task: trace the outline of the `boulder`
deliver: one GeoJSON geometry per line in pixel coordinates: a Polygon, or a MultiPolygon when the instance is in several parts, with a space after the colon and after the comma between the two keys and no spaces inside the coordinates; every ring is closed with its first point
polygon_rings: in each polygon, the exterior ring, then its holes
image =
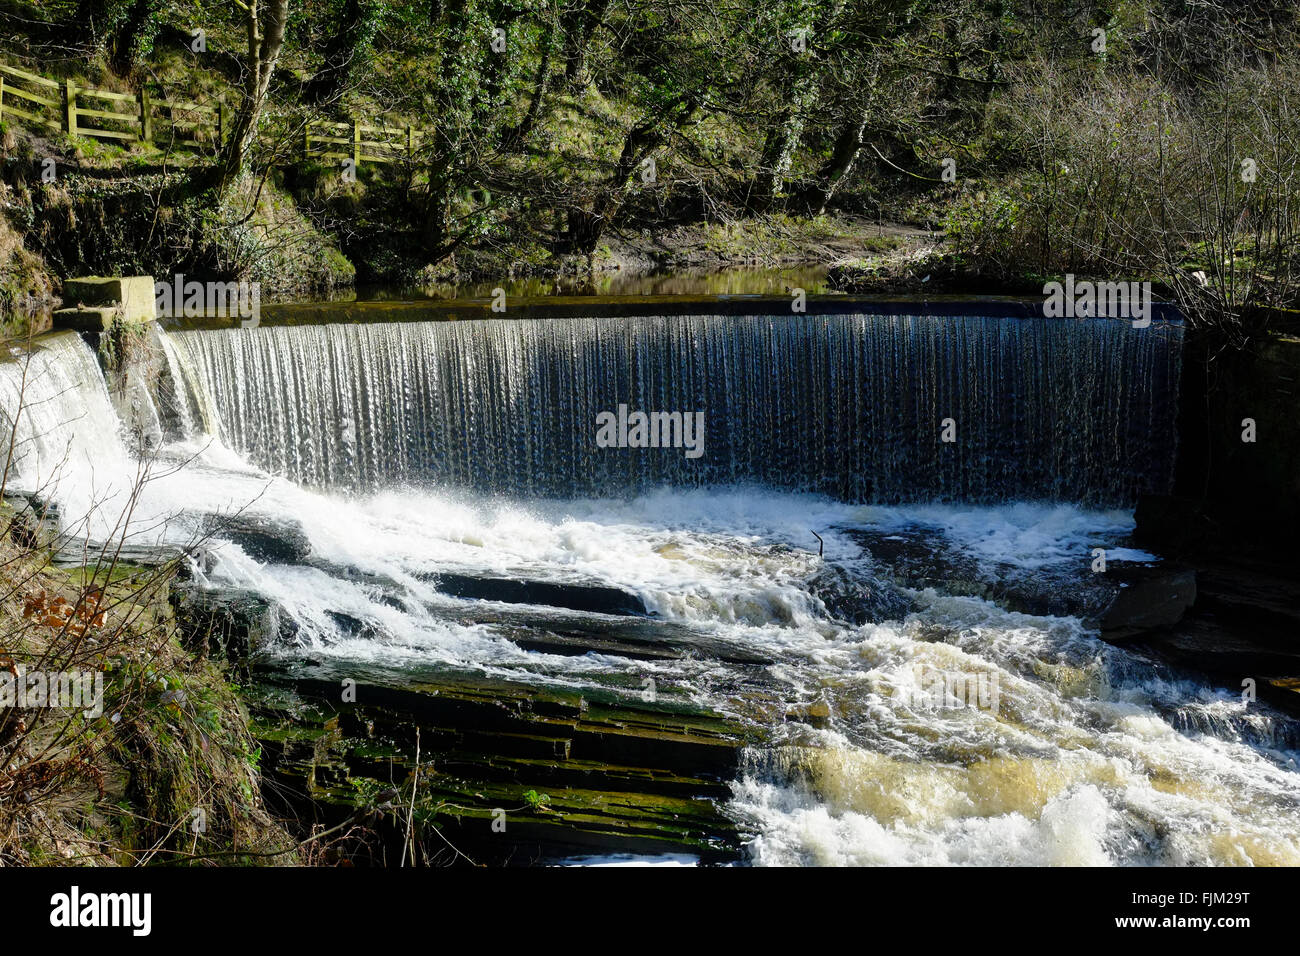
{"type": "Polygon", "coordinates": [[[1104,639],[1114,642],[1123,642],[1153,631],[1170,628],[1179,622],[1196,600],[1196,573],[1189,569],[1165,566],[1119,565],[1106,575],[1119,586],[1115,596],[1101,614],[1098,621],[1104,639]]]}
{"type": "Polygon", "coordinates": [[[278,640],[292,638],[297,632],[297,624],[273,602],[252,591],[234,588],[213,588],[190,586],[175,589],[171,598],[183,642],[189,649],[205,654],[215,652],[234,662],[243,663],[261,647],[278,640]]]}
{"type": "Polygon", "coordinates": [[[1204,672],[1229,676],[1237,683],[1246,676],[1260,679],[1279,678],[1294,678],[1300,675],[1300,647],[1287,649],[1267,646],[1258,641],[1248,629],[1240,629],[1230,622],[1224,622],[1198,615],[1181,623],[1171,631],[1155,636],[1151,641],[1151,646],[1183,665],[1204,672]]]}
{"type": "Polygon", "coordinates": [[[615,587],[595,584],[529,580],[477,576],[455,573],[439,573],[428,578],[440,592],[457,597],[515,604],[539,605],[593,613],[646,616],[650,613],[639,596],[615,587]]]}
{"type": "Polygon", "coordinates": [[[835,564],[827,564],[806,583],[810,592],[821,601],[832,617],[856,626],[887,620],[901,619],[911,610],[912,602],[894,586],[874,577],[835,564]]]}
{"type": "Polygon", "coordinates": [[[1204,502],[1183,496],[1146,494],[1139,498],[1135,513],[1136,528],[1132,539],[1137,546],[1158,551],[1162,553],[1185,554],[1213,544],[1221,530],[1217,521],[1210,515],[1208,507],[1204,502]]]}
{"type": "Polygon", "coordinates": [[[288,520],[250,513],[232,515],[208,514],[203,517],[201,528],[204,534],[234,543],[257,561],[275,564],[289,564],[302,563],[310,556],[311,543],[299,524],[288,520]]]}

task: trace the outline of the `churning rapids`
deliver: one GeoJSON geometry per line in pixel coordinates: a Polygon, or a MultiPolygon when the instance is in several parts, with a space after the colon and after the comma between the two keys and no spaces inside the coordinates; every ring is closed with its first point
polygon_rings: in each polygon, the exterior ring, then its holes
{"type": "Polygon", "coordinates": [[[1124,549],[1137,493],[1169,485],[1180,328],[1131,329],[1124,323],[844,316],[281,327],[161,333],[162,400],[112,401],[93,351],[73,333],[48,336],[34,356],[0,366],[0,403],[10,421],[26,388],[11,482],[54,499],[69,531],[108,540],[139,474],[149,477],[129,514],[132,544],[186,543],[201,532],[204,514],[242,510],[302,526],[311,558],[292,564],[263,564],[228,542],[196,574],[215,585],[252,588],[277,602],[295,624],[274,653],[381,667],[445,664],[528,681],[641,689],[645,682],[771,728],[734,783],[730,810],[753,836],[748,854],[755,864],[1300,864],[1300,735],[1291,719],[1226,689],[1102,642],[1080,617],[1015,612],[987,597],[1008,583],[1044,593],[1086,589],[1092,548],[1109,548],[1113,560],[1149,558],[1124,549]],[[508,609],[445,595],[427,582],[444,571],[609,585],[638,596],[659,622],[694,633],[712,653],[664,662],[522,650],[513,636],[565,611],[508,609]],[[706,412],[708,439],[700,472],[677,450],[596,449],[594,415],[619,405],[706,412]],[[959,706],[927,695],[926,674],[968,675],[996,693],[992,706],[959,706]],[[863,581],[877,598],[868,608],[841,608],[834,583],[863,581]],[[941,418],[956,420],[959,441],[946,450],[937,443],[941,418]]]}

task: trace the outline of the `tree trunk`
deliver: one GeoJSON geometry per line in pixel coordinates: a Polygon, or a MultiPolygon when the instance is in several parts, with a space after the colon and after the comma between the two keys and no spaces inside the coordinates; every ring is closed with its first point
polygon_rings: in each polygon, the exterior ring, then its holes
{"type": "Polygon", "coordinates": [[[157,19],[162,0],[136,0],[131,5],[125,20],[112,34],[112,43],[113,51],[111,61],[114,70],[121,75],[131,71],[135,65],[140,46],[146,35],[157,29],[157,19]]]}
{"type": "Polygon", "coordinates": [[[591,42],[604,19],[610,4],[610,0],[587,0],[563,19],[565,38],[565,82],[571,89],[585,84],[587,59],[591,42]]]}
{"type": "Polygon", "coordinates": [[[255,140],[269,90],[271,79],[283,45],[289,0],[267,0],[265,27],[259,14],[259,0],[250,0],[246,23],[249,48],[244,98],[237,113],[230,137],[223,148],[216,172],[214,186],[219,198],[225,198],[244,169],[249,152],[255,140]]]}
{"type": "MultiPolygon", "coordinates": [[[[479,70],[480,80],[475,92],[473,110],[477,123],[480,116],[486,124],[492,123],[488,114],[495,113],[500,104],[504,76],[507,75],[509,53],[501,54],[495,52],[485,43],[479,70]]],[[[488,14],[492,25],[506,32],[507,44],[513,27],[519,16],[518,12],[503,3],[494,3],[489,7],[488,14]]]]}
{"type": "MultiPolygon", "coordinates": [[[[433,140],[427,145],[428,180],[426,188],[416,196],[423,217],[422,246],[425,255],[430,263],[438,263],[458,246],[450,223],[451,199],[457,185],[456,168],[462,156],[463,124],[453,123],[435,128],[433,140]]],[[[477,72],[482,61],[475,53],[469,35],[471,25],[467,0],[450,0],[438,4],[440,16],[446,19],[448,30],[445,40],[439,41],[438,59],[450,72],[473,73],[475,82],[468,85],[477,87],[480,79],[477,72]]],[[[468,113],[472,108],[473,94],[466,92],[459,106],[468,113]]]]}
{"type": "Polygon", "coordinates": [[[112,21],[120,11],[122,0],[79,0],[75,18],[74,29],[78,32],[83,43],[91,49],[99,49],[105,45],[112,31],[112,21]]]}
{"type": "Polygon", "coordinates": [[[670,130],[682,128],[689,122],[696,109],[695,100],[687,100],[676,106],[674,119],[667,124],[652,120],[637,124],[628,131],[619,159],[610,175],[598,190],[591,210],[573,209],[568,214],[568,230],[561,245],[563,251],[588,255],[594,252],[603,234],[622,206],[632,179],[638,168],[666,142],[670,130]]]}
{"type": "MultiPolygon", "coordinates": [[[[759,165],[751,184],[749,207],[756,211],[767,211],[780,201],[802,135],[808,112],[817,99],[821,74],[824,68],[816,46],[810,45],[802,52],[787,50],[782,54],[783,74],[789,81],[783,87],[777,122],[767,133],[759,165]]],[[[846,0],[834,0],[809,27],[808,44],[815,44],[842,13],[846,0]]]]}
{"type": "Polygon", "coordinates": [[[777,124],[768,131],[751,194],[751,208],[757,211],[767,211],[779,202],[794,159],[794,154],[801,139],[807,109],[816,95],[815,74],[810,71],[799,71],[792,82],[791,90],[777,124]]]}
{"type": "Polygon", "coordinates": [[[869,114],[865,110],[857,116],[848,120],[837,137],[831,156],[818,173],[813,207],[819,216],[825,212],[834,193],[840,184],[852,171],[864,142],[864,134],[869,114]]]}
{"type": "Polygon", "coordinates": [[[552,62],[556,37],[556,30],[554,24],[548,24],[541,46],[541,55],[538,67],[533,83],[533,94],[525,115],[517,126],[503,135],[502,142],[508,148],[513,148],[522,144],[531,132],[542,112],[542,107],[550,87],[552,62]]]}

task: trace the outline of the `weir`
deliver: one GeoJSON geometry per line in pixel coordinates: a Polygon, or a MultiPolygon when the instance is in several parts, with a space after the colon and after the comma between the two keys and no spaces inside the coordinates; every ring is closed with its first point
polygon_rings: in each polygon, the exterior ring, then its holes
{"type": "MultiPolygon", "coordinates": [[[[22,405],[12,482],[54,502],[68,538],[124,539],[141,554],[189,552],[173,591],[178,634],[198,652],[225,655],[241,669],[268,798],[329,827],[352,817],[374,793],[436,761],[414,813],[477,861],[567,858],[586,852],[688,853],[697,859],[753,862],[1296,863],[1295,723],[1235,686],[1267,658],[1219,657],[1226,684],[1099,640],[1094,620],[1143,581],[1157,581],[1157,611],[1170,601],[1155,557],[1127,547],[1131,516],[1076,502],[1124,503],[1170,479],[1181,325],[963,315],[671,316],[319,325],[170,331],[128,353],[153,374],[151,415],[135,414],[119,361],[106,379],[87,339],[61,333],[0,364],[2,427],[22,405]],[[631,411],[702,413],[705,454],[693,460],[677,447],[599,447],[597,415],[631,411]],[[737,481],[908,504],[870,508],[750,486],[623,497],[643,461],[658,485],[737,481]],[[383,495],[320,494],[266,476],[209,434],[257,463],[310,483],[351,490],[390,485],[383,495]],[[496,490],[605,494],[593,501],[500,501],[496,490]],[[490,829],[497,808],[523,806],[529,793],[549,796],[548,809],[511,811],[508,835],[490,829]],[[132,448],[141,421],[163,434],[143,455],[132,448]],[[398,482],[451,484],[489,492],[396,489],[398,482]],[[1112,571],[1093,573],[1094,548],[1106,550],[1112,571]],[[940,442],[948,418],[958,441],[940,442]],[[359,693],[339,699],[345,678],[359,693]]],[[[1199,660],[1238,653],[1215,632],[1190,632],[1199,660]]],[[[376,833],[390,851],[410,844],[405,825],[376,833]]]]}
{"type": "Polygon", "coordinates": [[[689,487],[743,483],[823,494],[853,502],[1053,500],[1130,507],[1141,493],[1169,490],[1176,448],[1175,419],[1183,325],[1161,319],[1147,329],[1108,319],[1061,320],[979,315],[695,315],[265,326],[253,329],[195,329],[170,332],[171,360],[186,380],[188,413],[257,465],[313,487],[364,491],[397,484],[433,484],[515,495],[619,496],[658,486],[689,487]],[[622,405],[635,410],[703,414],[706,454],[693,459],[672,448],[600,446],[597,425],[622,405]]]}

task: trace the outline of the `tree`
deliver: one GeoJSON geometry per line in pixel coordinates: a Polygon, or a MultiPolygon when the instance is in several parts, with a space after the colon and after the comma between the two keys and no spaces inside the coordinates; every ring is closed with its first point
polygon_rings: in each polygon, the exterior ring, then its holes
{"type": "Polygon", "coordinates": [[[602,163],[597,175],[575,176],[563,202],[564,229],[553,243],[562,252],[591,254],[623,208],[637,184],[657,182],[657,172],[648,165],[674,141],[680,142],[703,114],[732,110],[734,100],[752,94],[755,48],[751,13],[746,4],[730,1],[689,0],[670,7],[648,1],[630,5],[606,24],[619,59],[605,80],[611,95],[619,97],[629,119],[618,123],[623,135],[615,157],[602,163]]]}
{"type": "Polygon", "coordinates": [[[357,68],[365,59],[382,24],[385,8],[381,0],[344,0],[343,7],[338,16],[324,50],[321,66],[305,85],[304,94],[308,101],[315,104],[337,100],[347,87],[357,68]]]}
{"type": "Polygon", "coordinates": [[[76,10],[73,26],[78,33],[82,42],[91,49],[104,47],[113,31],[116,20],[122,15],[126,5],[125,0],[79,0],[76,10]]]}
{"type": "Polygon", "coordinates": [[[699,103],[688,97],[675,103],[671,112],[650,116],[635,124],[626,132],[619,158],[606,178],[596,185],[589,204],[573,204],[568,211],[566,232],[557,240],[560,251],[589,255],[594,252],[604,232],[614,220],[638,171],[664,145],[670,133],[681,130],[694,116],[699,103]]]}
{"type": "Polygon", "coordinates": [[[924,4],[908,0],[888,0],[866,9],[853,3],[842,10],[819,69],[819,104],[805,135],[805,147],[824,157],[811,182],[799,193],[804,207],[819,214],[825,212],[837,190],[854,173],[860,154],[871,139],[873,147],[899,141],[899,129],[915,118],[909,115],[925,87],[914,66],[903,60],[903,51],[910,48],[923,24],[924,4]],[[821,134],[822,128],[832,131],[830,138],[821,134]]]}
{"type": "Polygon", "coordinates": [[[772,207],[781,197],[801,139],[808,114],[819,96],[827,57],[841,39],[836,22],[844,10],[845,0],[796,1],[778,10],[771,42],[779,43],[778,52],[773,58],[774,74],[770,82],[775,108],[771,113],[763,147],[750,192],[750,207],[761,211],[772,207]]]}
{"type": "Polygon", "coordinates": [[[517,147],[523,144],[538,121],[543,115],[552,80],[552,62],[558,43],[558,34],[562,31],[547,0],[543,0],[543,11],[542,32],[538,42],[538,63],[532,86],[532,90],[527,111],[518,124],[503,135],[502,144],[507,147],[517,147]]]}
{"type": "Polygon", "coordinates": [[[564,37],[565,82],[571,88],[581,85],[587,78],[587,59],[591,44],[609,9],[610,0],[573,0],[572,4],[560,18],[564,37]]]}
{"type": "Polygon", "coordinates": [[[283,47],[289,10],[289,0],[234,0],[235,4],[244,11],[248,45],[248,56],[244,68],[244,83],[243,98],[237,110],[231,133],[220,154],[213,184],[218,197],[224,198],[240,177],[257,134],[266,104],[272,77],[283,47]],[[265,15],[261,12],[265,2],[265,15]]]}
{"type": "Polygon", "coordinates": [[[160,25],[163,0],[79,0],[76,10],[75,26],[85,47],[97,52],[107,52],[114,69],[121,73],[129,72],[151,49],[153,39],[160,25]]]}

